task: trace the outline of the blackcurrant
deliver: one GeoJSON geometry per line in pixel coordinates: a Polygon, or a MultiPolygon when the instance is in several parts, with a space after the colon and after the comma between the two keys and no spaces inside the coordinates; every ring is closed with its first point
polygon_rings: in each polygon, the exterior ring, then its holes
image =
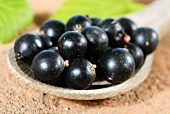
{"type": "Polygon", "coordinates": [[[65,31],[65,27],[64,23],[58,20],[49,20],[45,21],[42,25],[41,24],[40,31],[42,31],[47,35],[52,38],[53,44],[53,46],[56,46],[57,44],[57,42],[59,38],[65,31]]]}
{"type": "Polygon", "coordinates": [[[104,54],[102,53],[106,53],[104,52],[108,50],[112,48],[108,46],[107,46],[104,47],[100,50],[95,50],[95,48],[90,48],[92,49],[88,48],[84,56],[84,58],[88,59],[88,60],[94,64],[96,64],[99,58],[102,58],[100,57],[104,54]]]}
{"type": "Polygon", "coordinates": [[[105,31],[106,31],[113,21],[116,21],[112,18],[107,18],[105,19],[100,21],[97,25],[97,26],[101,28],[105,31]]]}
{"type": "Polygon", "coordinates": [[[80,89],[86,89],[91,86],[95,79],[96,75],[94,66],[87,60],[82,58],[77,58],[79,59],[75,59],[70,62],[72,63],[69,63],[69,66],[66,71],[66,75],[65,79],[66,83],[70,88],[82,90],[80,89]]]}
{"type": "Polygon", "coordinates": [[[64,66],[64,61],[60,54],[54,51],[50,50],[44,50],[40,52],[34,57],[34,58],[32,62],[31,67],[33,73],[37,79],[44,83],[52,84],[56,83],[60,80],[62,72],[63,72],[64,66]]]}
{"type": "Polygon", "coordinates": [[[96,26],[91,26],[89,27],[85,27],[87,28],[83,29],[81,33],[86,37],[88,44],[88,50],[95,55],[95,53],[97,57],[98,56],[102,54],[105,50],[108,45],[109,41],[107,35],[104,30],[103,30],[100,28],[96,26]]]}
{"type": "Polygon", "coordinates": [[[108,46],[108,39],[107,35],[104,30],[103,30],[100,28],[96,26],[92,26],[88,27],[85,27],[87,28],[83,29],[81,33],[85,36],[88,42],[88,45],[94,47],[99,48],[103,46],[108,46]]]}
{"type": "Polygon", "coordinates": [[[132,36],[133,31],[137,29],[138,28],[136,24],[135,25],[135,21],[134,23],[131,19],[123,17],[121,19],[120,17],[117,21],[120,23],[124,30],[126,34],[128,34],[131,38],[132,36]]]}
{"type": "Polygon", "coordinates": [[[76,16],[72,16],[67,22],[65,28],[66,31],[74,31],[77,26],[79,25],[83,28],[91,26],[91,22],[89,18],[85,16],[81,15],[74,15],[76,16]]]}
{"type": "Polygon", "coordinates": [[[143,65],[145,57],[144,58],[144,54],[141,48],[138,46],[132,43],[128,43],[123,46],[123,47],[129,50],[129,51],[132,55],[135,61],[135,68],[136,72],[140,67],[141,69],[142,64],[143,65]]]}
{"type": "Polygon", "coordinates": [[[147,55],[151,53],[155,50],[157,46],[159,41],[158,39],[158,35],[152,28],[146,27],[142,27],[137,29],[133,32],[132,38],[132,42],[139,46],[143,51],[145,55],[147,55]]]}
{"type": "Polygon", "coordinates": [[[42,42],[44,47],[43,48],[43,49],[47,49],[53,47],[53,43],[52,38],[45,34],[40,34],[37,36],[39,36],[42,42]]]}
{"type": "Polygon", "coordinates": [[[28,64],[31,64],[32,60],[37,53],[43,49],[43,44],[40,38],[36,35],[28,33],[24,34],[17,38],[17,39],[14,44],[14,50],[16,59],[22,60],[24,62],[28,64]]]}
{"type": "Polygon", "coordinates": [[[125,81],[131,77],[134,73],[135,69],[135,64],[134,60],[132,56],[127,49],[123,48],[113,48],[115,49],[111,49],[105,52],[101,58],[100,60],[99,58],[97,69],[98,69],[96,73],[100,77],[104,76],[107,81],[113,84],[119,84],[125,81]]]}
{"type": "Polygon", "coordinates": [[[119,24],[116,20],[114,21],[112,21],[112,22],[108,28],[107,28],[106,32],[108,36],[109,40],[109,46],[114,47],[116,47],[122,44],[123,42],[124,44],[124,40],[125,36],[124,31],[121,25],[120,26],[120,22],[119,24]]]}
{"type": "Polygon", "coordinates": [[[60,53],[64,59],[71,59],[83,57],[87,49],[87,41],[86,39],[81,33],[73,31],[68,31],[66,32],[59,38],[58,43],[58,48],[60,53]]]}
{"type": "Polygon", "coordinates": [[[98,24],[101,20],[100,18],[95,17],[91,17],[90,19],[92,23],[90,24],[93,26],[97,26],[98,24]]]}

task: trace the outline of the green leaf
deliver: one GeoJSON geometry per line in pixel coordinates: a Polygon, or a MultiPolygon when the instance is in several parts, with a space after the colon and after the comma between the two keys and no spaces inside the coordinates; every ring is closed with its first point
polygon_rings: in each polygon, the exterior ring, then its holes
{"type": "Polygon", "coordinates": [[[56,19],[63,20],[61,21],[65,22],[72,16],[77,14],[81,14],[85,15],[87,14],[91,17],[98,17],[103,18],[112,17],[116,17],[121,16],[127,13],[133,12],[141,9],[144,8],[144,5],[139,3],[137,3],[132,0],[104,0],[106,1],[100,0],[65,0],[63,6],[53,14],[51,18],[56,19]]]}
{"type": "Polygon", "coordinates": [[[33,14],[30,6],[28,0],[0,0],[0,40],[2,43],[6,43],[12,40],[16,34],[17,34],[18,30],[27,28],[31,23],[33,19],[33,14]]]}

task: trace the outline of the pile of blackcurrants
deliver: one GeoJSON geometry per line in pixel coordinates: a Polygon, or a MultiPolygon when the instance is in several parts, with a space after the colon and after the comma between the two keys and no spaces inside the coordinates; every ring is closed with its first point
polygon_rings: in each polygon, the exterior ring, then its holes
{"type": "Polygon", "coordinates": [[[106,80],[112,84],[119,84],[125,81],[135,74],[142,66],[147,55],[151,53],[156,49],[158,42],[158,36],[156,32],[152,29],[148,27],[138,27],[132,20],[123,17],[116,20],[112,18],[107,18],[102,20],[98,18],[90,18],[89,16],[79,15],[75,15],[68,20],[66,24],[58,20],[48,20],[41,25],[40,30],[40,34],[35,34],[27,33],[22,35],[15,41],[14,48],[15,56],[17,60],[20,60],[30,66],[33,73],[38,80],[44,83],[59,86],[64,85],[70,88],[77,89],[87,89],[91,86],[93,82],[97,81],[106,80]]]}

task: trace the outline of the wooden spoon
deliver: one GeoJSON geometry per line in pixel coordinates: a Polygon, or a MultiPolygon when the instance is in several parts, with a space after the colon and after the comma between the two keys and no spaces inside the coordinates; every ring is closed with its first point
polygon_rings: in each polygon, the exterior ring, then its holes
{"type": "MultiPolygon", "coordinates": [[[[17,62],[15,59],[14,55],[13,46],[12,47],[9,51],[9,54],[7,59],[9,67],[14,77],[24,84],[30,87],[35,90],[41,91],[41,92],[57,96],[58,97],[71,99],[82,100],[90,100],[103,99],[115,96],[115,95],[124,93],[140,85],[148,76],[150,72],[152,66],[153,58],[153,54],[148,55],[146,58],[145,62],[140,70],[132,77],[126,81],[120,84],[116,85],[112,85],[106,82],[107,81],[99,82],[95,82],[91,88],[87,90],[75,90],[67,88],[62,87],[58,87],[46,84],[43,83],[37,80],[32,73],[30,67],[25,64],[21,62],[17,62]]],[[[156,0],[151,4],[145,8],[145,9],[138,12],[131,14],[125,16],[129,18],[130,18],[136,22],[138,26],[147,26],[151,27],[157,31],[161,39],[163,36],[167,31],[170,24],[170,12],[169,14],[170,8],[170,1],[168,0],[163,0],[165,1],[160,0],[156,0]]],[[[33,32],[34,33],[38,32],[37,31],[37,30],[33,32]]]]}

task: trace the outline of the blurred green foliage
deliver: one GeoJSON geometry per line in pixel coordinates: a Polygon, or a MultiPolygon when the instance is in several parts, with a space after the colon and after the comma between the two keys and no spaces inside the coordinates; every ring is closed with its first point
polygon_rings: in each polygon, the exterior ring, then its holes
{"type": "Polygon", "coordinates": [[[111,17],[118,17],[123,15],[124,14],[136,11],[141,9],[144,8],[144,5],[139,3],[137,3],[131,0],[65,0],[63,6],[52,15],[52,19],[58,19],[64,21],[62,22],[66,22],[71,16],[78,14],[89,15],[91,17],[98,17],[102,18],[111,17]]]}
{"type": "Polygon", "coordinates": [[[19,29],[22,29],[28,27],[31,23],[33,19],[33,14],[30,6],[28,2],[28,0],[0,0],[0,40],[2,43],[6,43],[12,40],[17,33],[19,29]]]}

